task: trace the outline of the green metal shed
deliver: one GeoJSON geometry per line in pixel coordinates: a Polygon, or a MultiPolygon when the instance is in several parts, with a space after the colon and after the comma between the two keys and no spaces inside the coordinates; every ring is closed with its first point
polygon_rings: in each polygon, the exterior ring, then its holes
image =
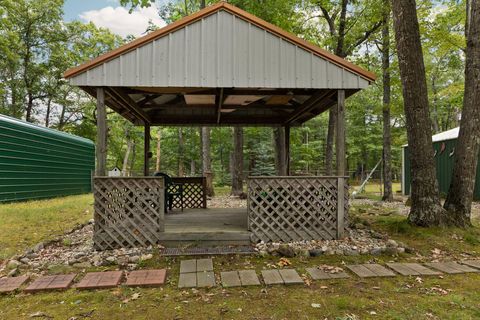
{"type": "Polygon", "coordinates": [[[95,163],[95,147],[93,142],[87,139],[46,128],[38,126],[6,116],[0,115],[0,203],[4,202],[19,201],[86,193],[91,192],[91,178],[95,163]]]}
{"type": "MultiPolygon", "coordinates": [[[[459,132],[459,127],[437,134],[432,137],[436,167],[437,179],[439,183],[439,190],[442,195],[446,195],[450,185],[454,161],[455,147],[459,132]]],[[[402,193],[409,196],[411,185],[410,158],[409,145],[404,145],[402,155],[402,193]]],[[[480,165],[477,165],[476,180],[474,195],[474,200],[480,200],[480,165]]]]}

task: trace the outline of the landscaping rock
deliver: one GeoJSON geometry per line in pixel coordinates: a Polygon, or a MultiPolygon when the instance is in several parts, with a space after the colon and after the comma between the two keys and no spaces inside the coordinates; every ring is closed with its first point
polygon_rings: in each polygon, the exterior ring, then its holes
{"type": "Polygon", "coordinates": [[[140,258],[141,261],[147,261],[152,259],[153,258],[153,254],[145,254],[147,255],[142,255],[140,258]]]}
{"type": "Polygon", "coordinates": [[[9,277],[13,277],[18,275],[19,273],[19,272],[18,268],[15,268],[11,270],[7,275],[9,277]]]}
{"type": "Polygon", "coordinates": [[[42,242],[38,243],[38,244],[34,246],[33,251],[35,253],[37,253],[44,249],[44,244],[45,243],[42,242]]]}
{"type": "Polygon", "coordinates": [[[10,269],[14,269],[18,268],[21,264],[22,263],[16,260],[10,260],[7,265],[7,268],[10,269]]]}
{"type": "Polygon", "coordinates": [[[397,242],[395,240],[391,239],[390,238],[387,242],[387,247],[393,248],[397,248],[398,246],[397,242]]]}
{"type": "Polygon", "coordinates": [[[312,249],[309,251],[310,255],[310,256],[315,257],[323,255],[326,252],[321,249],[312,249]]]}
{"type": "Polygon", "coordinates": [[[281,256],[285,257],[289,257],[290,258],[295,256],[295,252],[293,248],[287,245],[282,245],[276,250],[281,256]]]}

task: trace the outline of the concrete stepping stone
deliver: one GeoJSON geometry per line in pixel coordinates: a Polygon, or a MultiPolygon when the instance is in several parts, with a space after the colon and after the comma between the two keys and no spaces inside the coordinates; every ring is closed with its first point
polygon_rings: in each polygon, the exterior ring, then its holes
{"type": "Polygon", "coordinates": [[[261,284],[255,270],[240,270],[242,271],[238,271],[240,279],[242,286],[254,286],[259,285],[261,284]]]}
{"type": "Polygon", "coordinates": [[[479,272],[479,270],[474,269],[466,265],[462,265],[458,263],[454,262],[435,262],[431,263],[425,263],[426,266],[430,267],[448,274],[457,274],[475,272],[479,272]]]}
{"type": "Polygon", "coordinates": [[[303,280],[297,272],[296,270],[292,269],[283,269],[279,270],[280,275],[282,278],[284,282],[284,284],[302,284],[304,283],[303,280]]]}
{"type": "Polygon", "coordinates": [[[150,287],[155,287],[160,286],[164,284],[166,279],[166,269],[161,269],[159,270],[145,270],[133,271],[129,273],[127,279],[126,284],[127,286],[150,287]]]}
{"type": "Polygon", "coordinates": [[[6,278],[8,277],[2,278],[0,280],[0,293],[7,293],[15,291],[19,289],[22,285],[28,281],[29,277],[27,276],[17,276],[19,277],[14,277],[6,278]]]}
{"type": "Polygon", "coordinates": [[[68,274],[66,275],[61,275],[43,276],[37,279],[26,288],[23,290],[26,292],[31,293],[48,290],[65,290],[69,288],[73,282],[77,274],[68,274]]]}
{"type": "Polygon", "coordinates": [[[347,265],[346,267],[361,278],[378,277],[390,277],[395,276],[395,273],[388,269],[378,264],[362,264],[358,265],[347,265]]]}
{"type": "Polygon", "coordinates": [[[180,273],[193,273],[197,272],[197,260],[193,259],[189,260],[182,260],[180,266],[180,273]]]}
{"type": "Polygon", "coordinates": [[[432,275],[438,275],[442,274],[441,272],[433,270],[430,269],[417,263],[387,263],[387,266],[395,271],[400,274],[406,276],[418,276],[423,275],[421,276],[432,275]]]}
{"type": "Polygon", "coordinates": [[[194,273],[181,273],[179,278],[178,287],[179,288],[192,288],[196,287],[197,283],[197,276],[196,272],[194,273]]]}
{"type": "Polygon", "coordinates": [[[345,272],[339,272],[333,273],[325,272],[325,271],[318,268],[306,268],[306,270],[313,280],[325,280],[336,279],[349,278],[349,275],[345,272]]]}
{"type": "Polygon", "coordinates": [[[267,285],[284,284],[284,281],[278,270],[274,269],[270,270],[263,270],[261,271],[265,284],[267,285]]]}
{"type": "Polygon", "coordinates": [[[197,272],[208,271],[213,271],[213,260],[211,259],[198,259],[196,262],[196,270],[197,272]]]}
{"type": "Polygon", "coordinates": [[[461,261],[462,264],[478,269],[480,269],[480,260],[464,260],[466,261],[461,261]]]}
{"type": "Polygon", "coordinates": [[[221,272],[221,279],[223,287],[237,287],[242,285],[238,271],[229,271],[227,272],[221,272]]]}
{"type": "Polygon", "coordinates": [[[215,276],[213,271],[205,271],[201,272],[197,272],[196,274],[197,278],[197,287],[201,288],[202,287],[214,287],[216,283],[215,282],[215,276]]]}
{"type": "Polygon", "coordinates": [[[107,272],[97,272],[87,273],[83,279],[77,284],[76,289],[104,289],[116,287],[120,284],[123,276],[123,271],[109,271],[107,272]]]}

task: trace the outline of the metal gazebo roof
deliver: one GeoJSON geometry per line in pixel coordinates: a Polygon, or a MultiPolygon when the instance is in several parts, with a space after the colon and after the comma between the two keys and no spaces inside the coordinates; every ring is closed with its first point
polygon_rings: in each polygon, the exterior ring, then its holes
{"type": "Polygon", "coordinates": [[[225,2],[220,2],[66,72],[65,77],[72,83],[96,97],[96,88],[102,87],[105,91],[105,104],[135,124],[162,125],[230,125],[295,126],[307,121],[334,105],[337,101],[337,90],[344,90],[347,97],[368,86],[375,78],[374,74],[359,67],[225,2]]]}

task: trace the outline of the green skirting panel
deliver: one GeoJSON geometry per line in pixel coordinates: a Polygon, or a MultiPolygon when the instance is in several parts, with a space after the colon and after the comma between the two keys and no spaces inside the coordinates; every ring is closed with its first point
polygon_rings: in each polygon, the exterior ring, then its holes
{"type": "Polygon", "coordinates": [[[31,124],[8,117],[0,115],[0,203],[16,201],[21,201],[79,194],[91,192],[91,178],[95,165],[95,146],[93,142],[87,139],[31,124]]]}

